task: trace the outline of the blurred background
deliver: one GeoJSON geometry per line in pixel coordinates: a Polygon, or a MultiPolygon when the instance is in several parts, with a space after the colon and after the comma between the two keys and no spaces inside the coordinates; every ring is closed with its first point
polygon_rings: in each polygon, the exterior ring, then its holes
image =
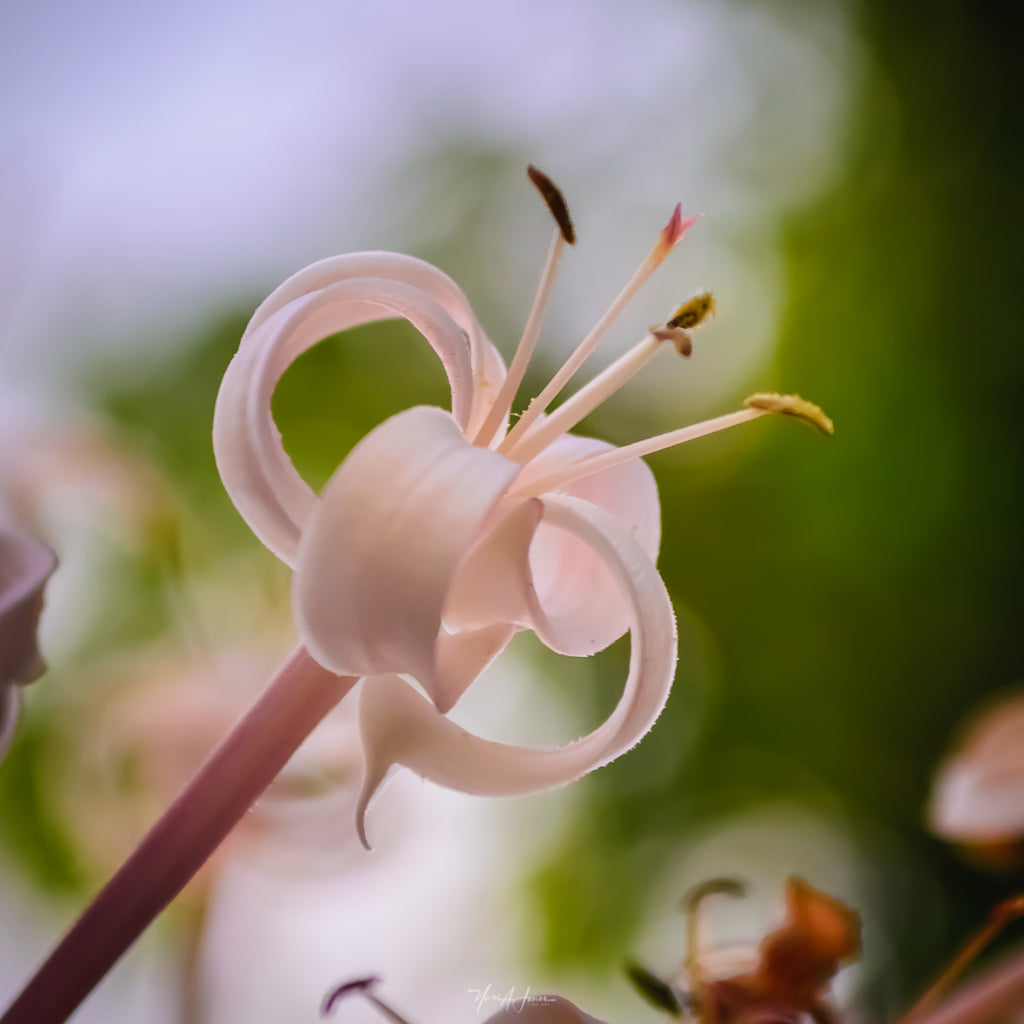
{"type": "MultiPolygon", "coordinates": [[[[441,792],[408,776],[389,786],[371,813],[372,857],[354,845],[348,796],[359,754],[344,707],[202,875],[81,1011],[81,1021],[312,1022],[331,984],[372,972],[414,1024],[475,1019],[496,1008],[472,994],[559,990],[609,1022],[660,1020],[629,990],[620,966],[628,954],[667,974],[682,960],[681,894],[721,873],[746,878],[752,894],[712,914],[713,942],[754,942],[779,918],[783,878],[796,873],[859,909],[864,921],[864,962],[841,978],[840,998],[855,1020],[893,1020],[997,901],[1023,884],[1012,849],[995,866],[931,834],[926,811],[936,770],[978,706],[1024,680],[1020,642],[1024,568],[1019,248],[1024,231],[1018,8],[991,0],[777,0],[596,0],[210,2],[162,6],[99,2],[0,3],[0,508],[60,552],[41,633],[51,672],[28,691],[16,743],[0,767],[0,999],[9,996],[264,682],[291,643],[287,573],[246,529],[219,485],[209,442],[214,396],[253,307],[295,269],[339,251],[392,248],[433,261],[460,282],[493,341],[510,358],[542,261],[551,225],[523,170],[535,162],[565,190],[580,237],[564,264],[528,389],[535,391],[605,309],[679,201],[704,216],[601,346],[606,362],[701,286],[715,291],[719,312],[688,362],[659,364],[590,418],[584,432],[622,443],[734,409],[752,390],[800,391],[836,420],[833,440],[769,419],[650,458],[662,494],[662,569],[680,620],[680,663],[671,702],[639,748],[568,791],[491,803],[441,792]]],[[[407,324],[384,323],[326,341],[293,365],[275,395],[275,414],[295,463],[317,487],[373,424],[410,404],[447,401],[441,367],[407,324]]],[[[558,659],[524,640],[468,698],[463,720],[492,735],[544,744],[572,738],[607,714],[624,679],[628,641],[585,663],[558,659]]],[[[350,1005],[337,1019],[374,1020],[369,1008],[350,1005]]]]}

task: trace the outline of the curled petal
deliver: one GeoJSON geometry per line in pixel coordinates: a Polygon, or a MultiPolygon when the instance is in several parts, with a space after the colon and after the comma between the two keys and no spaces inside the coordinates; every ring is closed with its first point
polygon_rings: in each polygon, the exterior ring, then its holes
{"type": "Polygon", "coordinates": [[[629,671],[623,695],[607,720],[587,736],[561,747],[541,750],[496,743],[472,735],[447,719],[403,681],[392,674],[365,681],[359,709],[365,756],[363,785],[357,808],[357,827],[365,842],[363,819],[367,804],[393,764],[402,764],[434,782],[464,792],[482,795],[511,795],[564,785],[629,750],[652,726],[668,696],[676,662],[676,629],[670,599],[654,566],[638,542],[607,512],[573,498],[544,498],[546,522],[585,541],[605,563],[626,596],[631,612],[632,644],[629,671]]]}
{"type": "Polygon", "coordinates": [[[313,265],[283,284],[258,308],[222,381],[214,415],[214,446],[219,472],[233,502],[258,537],[286,563],[293,564],[302,527],[316,499],[288,458],[271,413],[271,396],[280,377],[299,355],[324,337],[363,323],[399,316],[408,320],[436,350],[450,382],[453,418],[465,430],[469,429],[505,375],[501,359],[476,322],[462,293],[445,274],[421,261],[388,253],[352,254],[313,265]]]}
{"type": "Polygon", "coordinates": [[[43,593],[46,582],[56,566],[56,556],[51,549],[30,537],[0,525],[0,754],[5,749],[14,727],[19,701],[15,687],[30,682],[42,674],[45,668],[37,647],[37,627],[43,604],[43,593]]]}
{"type": "Polygon", "coordinates": [[[406,285],[430,298],[443,309],[465,335],[469,345],[472,368],[471,392],[472,406],[464,422],[456,413],[461,426],[469,433],[473,433],[486,414],[505,376],[503,360],[480,326],[464,293],[450,277],[429,263],[411,256],[388,252],[363,252],[342,255],[322,260],[301,270],[285,281],[257,308],[243,337],[247,336],[282,308],[295,300],[344,280],[377,278],[406,285]]]}
{"type": "Polygon", "coordinates": [[[334,673],[360,676],[396,672],[413,674],[439,703],[438,645],[444,601],[458,564],[516,474],[519,466],[494,452],[469,446],[451,415],[432,407],[417,407],[385,421],[360,442],[331,478],[309,519],[301,540],[293,582],[293,609],[301,638],[315,659],[334,673]]]}
{"type": "MultiPolygon", "coordinates": [[[[582,657],[600,651],[620,637],[629,626],[631,611],[627,597],[605,562],[585,541],[544,521],[537,530],[530,549],[529,562],[533,585],[544,618],[532,623],[543,643],[559,653],[582,657]]],[[[648,466],[638,458],[608,470],[573,482],[561,493],[593,503],[611,515],[635,539],[652,562],[656,560],[660,541],[660,513],[656,483],[648,466]]],[[[613,449],[606,442],[565,434],[525,467],[517,483],[517,489],[528,489],[531,479],[538,480],[588,456],[613,449]]]]}
{"type": "Polygon", "coordinates": [[[606,1024],[585,1013],[572,1003],[559,996],[546,995],[529,997],[515,1001],[504,1007],[497,1013],[486,1019],[485,1024],[606,1024]]]}

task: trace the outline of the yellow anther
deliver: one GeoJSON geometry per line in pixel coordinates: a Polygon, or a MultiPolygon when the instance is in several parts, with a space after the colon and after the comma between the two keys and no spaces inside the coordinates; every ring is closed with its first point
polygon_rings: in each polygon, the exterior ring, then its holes
{"type": "Polygon", "coordinates": [[[797,418],[819,430],[823,434],[831,436],[835,430],[833,422],[820,407],[796,395],[786,395],[775,393],[757,393],[745,399],[743,404],[753,409],[779,413],[797,418]]]}
{"type": "Polygon", "coordinates": [[[684,302],[668,322],[667,327],[672,328],[693,329],[715,314],[716,306],[715,298],[711,292],[701,292],[684,302]]]}

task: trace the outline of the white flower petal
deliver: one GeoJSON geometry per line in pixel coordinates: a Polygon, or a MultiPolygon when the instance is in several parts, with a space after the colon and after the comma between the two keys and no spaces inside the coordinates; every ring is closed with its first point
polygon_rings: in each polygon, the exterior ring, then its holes
{"type": "MultiPolygon", "coordinates": [[[[620,637],[628,627],[630,615],[629,601],[603,560],[584,541],[544,522],[538,529],[529,553],[532,581],[547,624],[539,619],[534,625],[541,640],[555,652],[582,657],[600,651],[620,637]]],[[[611,514],[636,540],[652,562],[656,561],[660,538],[660,509],[654,476],[643,460],[633,459],[610,470],[574,481],[562,493],[586,500],[611,514]]],[[[531,479],[541,479],[586,456],[612,450],[613,446],[594,439],[564,435],[524,468],[515,486],[527,488],[531,479]]]]}
{"type": "Polygon", "coordinates": [[[508,498],[496,510],[484,533],[469,551],[454,577],[444,610],[445,624],[454,630],[478,629],[490,623],[501,622],[524,628],[531,626],[536,617],[537,600],[529,567],[528,552],[543,514],[543,505],[539,499],[518,500],[508,498]]]}
{"type": "Polygon", "coordinates": [[[505,648],[515,633],[515,628],[502,621],[478,629],[451,634],[443,631],[437,641],[435,653],[436,679],[431,691],[431,696],[439,712],[446,713],[452,708],[468,687],[480,674],[505,648]]]}
{"type": "Polygon", "coordinates": [[[626,595],[632,614],[632,644],[629,672],[621,699],[607,720],[587,736],[559,748],[540,750],[496,743],[472,735],[439,714],[436,709],[399,678],[389,675],[365,681],[361,698],[360,715],[365,754],[364,777],[357,812],[357,827],[363,837],[365,811],[369,800],[393,764],[403,764],[424,777],[450,788],[480,795],[511,795],[567,784],[629,750],[650,728],[667,700],[676,662],[675,620],[668,594],[652,562],[637,542],[609,513],[573,498],[545,498],[545,519],[550,525],[582,539],[604,561],[626,595]]]}
{"type": "Polygon", "coordinates": [[[518,465],[493,452],[468,445],[451,415],[432,407],[417,407],[385,421],[360,442],[335,473],[310,516],[302,536],[293,581],[293,610],[301,638],[315,660],[338,674],[363,676],[397,671],[412,674],[438,700],[437,646],[444,602],[457,566],[516,474],[518,465]]]}
{"type": "Polygon", "coordinates": [[[270,401],[275,386],[291,362],[319,340],[350,327],[380,319],[403,316],[418,329],[437,352],[450,382],[453,414],[460,427],[468,431],[482,417],[505,373],[500,357],[483,334],[461,292],[447,276],[419,260],[388,253],[365,253],[338,257],[306,269],[281,286],[258,308],[222,381],[214,415],[214,448],[223,482],[237,508],[260,539],[285,562],[293,564],[300,533],[316,499],[287,456],[272,417],[270,401]]]}

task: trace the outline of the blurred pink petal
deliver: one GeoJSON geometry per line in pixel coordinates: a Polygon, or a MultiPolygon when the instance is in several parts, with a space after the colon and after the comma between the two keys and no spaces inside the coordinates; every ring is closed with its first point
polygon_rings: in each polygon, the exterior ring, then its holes
{"type": "Polygon", "coordinates": [[[56,566],[56,556],[50,548],[27,535],[11,528],[0,525],[0,755],[6,749],[12,734],[17,714],[19,699],[16,687],[29,683],[40,676],[46,670],[37,645],[38,622],[43,606],[44,586],[56,566]]]}
{"type": "Polygon", "coordinates": [[[929,814],[932,829],[947,839],[968,843],[996,843],[1024,837],[1024,695],[1019,694],[990,708],[975,719],[955,751],[941,767],[936,777],[929,814]]]}

